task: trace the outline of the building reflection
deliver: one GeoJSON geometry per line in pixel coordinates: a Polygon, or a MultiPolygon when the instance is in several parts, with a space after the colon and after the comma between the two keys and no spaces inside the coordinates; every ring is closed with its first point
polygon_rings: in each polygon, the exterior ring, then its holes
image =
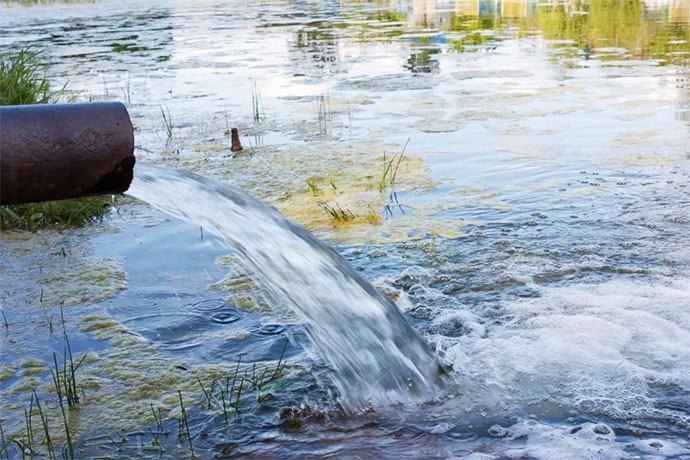
{"type": "Polygon", "coordinates": [[[670,0],[669,6],[668,21],[672,23],[690,24],[690,0],[670,0]]]}
{"type": "MultiPolygon", "coordinates": [[[[321,21],[309,23],[297,28],[289,45],[296,73],[313,76],[341,70],[337,63],[345,53],[349,56],[372,52],[374,43],[398,41],[409,53],[401,65],[411,73],[439,73],[439,54],[445,52],[491,52],[504,39],[517,31],[518,37],[538,36],[549,41],[557,51],[553,57],[577,66],[579,60],[654,59],[687,66],[690,53],[690,0],[368,0],[326,0],[322,5],[329,5],[321,21]],[[624,54],[609,52],[612,48],[627,50],[624,54]]],[[[306,2],[305,7],[313,8],[313,2],[306,2]]]]}
{"type": "MultiPolygon", "coordinates": [[[[520,18],[537,17],[541,8],[560,8],[572,15],[587,11],[589,5],[598,1],[596,0],[585,1],[573,0],[569,1],[545,0],[454,0],[454,14],[458,17],[467,16],[484,17],[491,16],[507,18],[520,18]]],[[[647,0],[642,3],[645,11],[657,13],[655,18],[673,23],[690,24],[690,0],[647,0]]],[[[419,3],[419,14],[425,14],[427,21],[434,21],[429,16],[429,12],[438,8],[439,1],[425,0],[420,2],[414,1],[415,4],[419,3]]],[[[623,0],[619,3],[635,3],[623,0]]]]}

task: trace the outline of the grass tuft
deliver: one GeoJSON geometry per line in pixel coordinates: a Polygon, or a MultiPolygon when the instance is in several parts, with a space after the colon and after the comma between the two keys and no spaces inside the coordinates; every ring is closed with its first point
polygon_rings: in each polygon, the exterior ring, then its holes
{"type": "Polygon", "coordinates": [[[323,192],[320,187],[316,184],[316,178],[312,177],[306,180],[306,182],[309,188],[313,195],[314,196],[322,195],[324,193],[323,192]]]}
{"type": "Polygon", "coordinates": [[[34,231],[45,228],[60,229],[79,226],[100,221],[107,215],[112,204],[112,197],[106,196],[57,201],[16,205],[0,206],[0,230],[16,229],[34,231]]]}
{"type": "Polygon", "coordinates": [[[180,438],[184,433],[185,430],[188,441],[192,458],[196,458],[194,451],[192,439],[192,435],[190,430],[188,421],[187,412],[184,406],[181,392],[182,391],[178,390],[179,400],[180,402],[182,422],[184,426],[181,425],[180,434],[180,438]]]}
{"type": "Polygon", "coordinates": [[[168,106],[165,106],[165,110],[161,104],[160,109],[164,124],[164,126],[168,141],[173,138],[173,124],[171,114],[168,106]]]}
{"type": "Polygon", "coordinates": [[[252,79],[251,83],[252,87],[252,108],[253,118],[254,122],[260,122],[263,118],[263,106],[261,98],[261,89],[257,86],[256,82],[252,79]]]}
{"type": "Polygon", "coordinates": [[[402,150],[399,154],[394,154],[390,160],[387,161],[385,151],[383,158],[383,171],[379,183],[379,189],[382,193],[387,188],[394,184],[397,176],[398,169],[403,158],[407,146],[410,140],[409,136],[402,150]]]}
{"type": "Polygon", "coordinates": [[[330,99],[328,95],[321,94],[317,98],[318,115],[319,133],[323,135],[327,135],[332,119],[331,109],[330,104],[330,99]]]}
{"type": "Polygon", "coordinates": [[[320,202],[318,205],[328,214],[331,216],[334,221],[344,222],[352,220],[356,218],[356,216],[351,210],[347,209],[342,209],[340,205],[336,202],[334,207],[325,202],[320,202]]]}
{"type": "Polygon", "coordinates": [[[29,48],[22,48],[14,55],[8,55],[0,56],[0,105],[46,104],[57,102],[64,92],[65,86],[56,91],[52,91],[50,83],[46,76],[41,63],[38,58],[39,52],[34,52],[29,48]]]}

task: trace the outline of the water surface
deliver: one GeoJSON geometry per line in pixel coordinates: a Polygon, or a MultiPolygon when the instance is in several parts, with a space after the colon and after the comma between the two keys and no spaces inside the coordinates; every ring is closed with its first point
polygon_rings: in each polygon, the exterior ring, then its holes
{"type": "MultiPolygon", "coordinates": [[[[690,418],[690,252],[687,241],[689,225],[690,18],[687,1],[484,2],[422,1],[151,2],[50,3],[25,7],[13,2],[0,10],[0,52],[29,44],[43,51],[49,74],[84,100],[124,99],[136,125],[137,159],[190,170],[246,190],[335,246],[354,268],[396,300],[410,323],[452,370],[451,377],[460,390],[433,404],[381,407],[373,413],[345,416],[320,360],[313,356],[303,320],[268,300],[211,233],[168,217],[141,204],[125,201],[104,226],[77,233],[43,234],[27,239],[3,234],[3,306],[11,323],[23,321],[42,329],[60,301],[96,266],[111,282],[72,294],[75,320],[97,311],[139,335],[156,356],[182,366],[232,366],[238,357],[260,363],[277,359],[288,336],[287,358],[294,368],[273,409],[240,416],[231,429],[201,410],[191,418],[200,451],[219,454],[233,442],[232,454],[262,457],[367,456],[490,458],[622,458],[688,458],[690,418]],[[395,180],[382,183],[384,166],[409,140],[395,180]],[[238,126],[246,150],[237,156],[230,153],[228,129],[238,126]],[[305,423],[291,425],[278,415],[282,406],[301,412],[305,423]],[[321,203],[351,212],[355,219],[335,222],[321,203]],[[173,117],[173,137],[168,140],[160,109],[173,117]],[[252,95],[259,96],[259,112],[253,112],[252,95]]],[[[3,332],[3,363],[15,366],[28,355],[50,359],[50,350],[63,350],[59,335],[49,338],[10,328],[3,332]]],[[[107,356],[117,355],[117,346],[94,340],[93,332],[74,332],[74,347],[107,356]]],[[[5,408],[28,396],[14,389],[25,371],[0,383],[5,408]]],[[[120,428],[84,425],[84,436],[120,428]]],[[[132,438],[124,447],[134,456],[139,444],[132,438]]],[[[182,444],[164,454],[173,457],[185,452],[182,444]]],[[[83,420],[89,413],[88,397],[80,413],[83,420]]]]}

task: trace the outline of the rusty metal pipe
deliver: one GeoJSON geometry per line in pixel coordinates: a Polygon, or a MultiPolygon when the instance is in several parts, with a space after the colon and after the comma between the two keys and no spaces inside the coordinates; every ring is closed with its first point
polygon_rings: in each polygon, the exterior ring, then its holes
{"type": "Polygon", "coordinates": [[[133,169],[135,161],[133,128],[127,111],[123,104],[114,102],[53,105],[0,106],[0,204],[4,205],[64,199],[125,192],[133,179],[133,169]]]}

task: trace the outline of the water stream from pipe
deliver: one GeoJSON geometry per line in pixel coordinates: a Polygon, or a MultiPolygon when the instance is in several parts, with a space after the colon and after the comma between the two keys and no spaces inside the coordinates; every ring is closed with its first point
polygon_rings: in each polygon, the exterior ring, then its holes
{"type": "Polygon", "coordinates": [[[305,325],[308,335],[319,355],[333,371],[332,380],[340,395],[340,403],[347,412],[356,412],[372,407],[401,403],[420,402],[438,394],[441,385],[439,365],[428,345],[408,323],[395,304],[355,271],[342,256],[301,227],[287,220],[275,209],[235,188],[185,171],[169,169],[146,164],[137,164],[133,183],[127,193],[175,217],[201,226],[237,252],[254,273],[259,284],[269,295],[272,301],[291,308],[305,325]]]}

